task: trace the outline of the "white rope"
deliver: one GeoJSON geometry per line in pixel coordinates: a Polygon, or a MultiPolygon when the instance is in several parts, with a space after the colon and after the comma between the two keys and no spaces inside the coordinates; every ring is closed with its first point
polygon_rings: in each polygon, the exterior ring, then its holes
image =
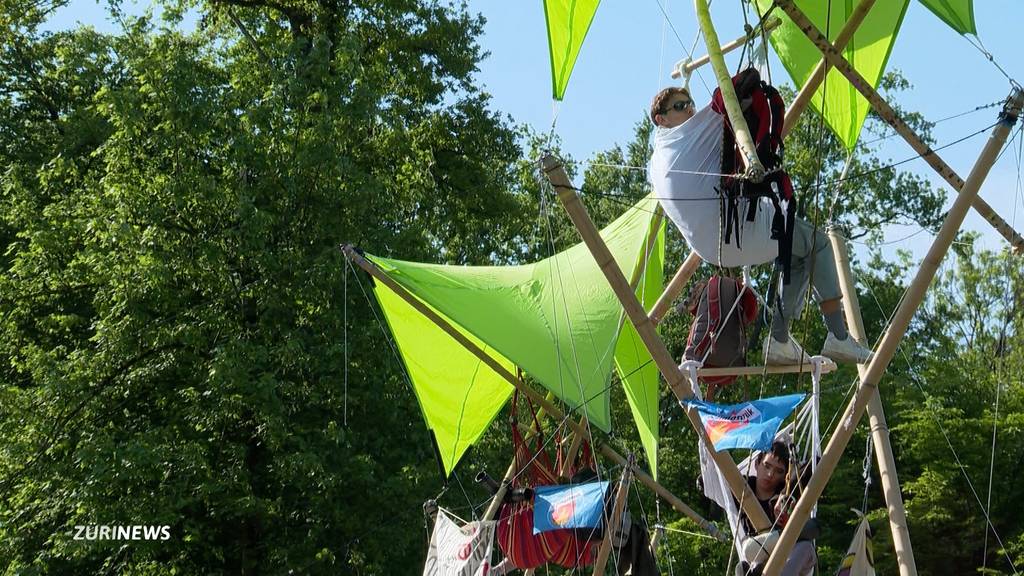
{"type": "MultiPolygon", "coordinates": [[[[999,366],[997,370],[995,404],[992,428],[992,437],[990,453],[990,463],[988,483],[988,491],[986,501],[986,513],[991,514],[991,505],[998,424],[999,420],[1000,395],[1005,366],[1005,352],[1003,348],[1006,344],[1006,330],[1005,323],[998,342],[999,350],[999,366]]],[[[1021,153],[1024,146],[1024,138],[1022,138],[1018,146],[1018,154],[1016,160],[1017,173],[1015,197],[1019,197],[1021,193],[1021,153]]],[[[1011,300],[1012,280],[1010,273],[1010,261],[1008,259],[1005,286],[1004,301],[1008,302],[1011,300]]],[[[986,529],[984,542],[983,561],[983,572],[987,565],[987,556],[989,536],[986,529]]],[[[1011,221],[1011,228],[1015,228],[1016,214],[1016,200],[1011,221]]]]}
{"type": "Polygon", "coordinates": [[[659,52],[658,66],[656,73],[655,89],[652,93],[657,93],[661,86],[661,76],[664,63],[666,38],[669,22],[667,14],[669,7],[669,0],[666,0],[665,5],[665,16],[662,20],[661,31],[661,40],[659,52]]]}
{"type": "Polygon", "coordinates": [[[1019,88],[1020,84],[1006,72],[1002,66],[996,61],[994,57],[984,46],[979,36],[975,34],[973,35],[976,41],[972,41],[970,36],[963,34],[962,37],[970,44],[978,50],[987,60],[991,62],[1000,73],[1010,82],[1011,86],[1019,88]]]}
{"type": "MultiPolygon", "coordinates": [[[[584,160],[581,162],[592,166],[614,168],[624,170],[642,171],[646,172],[648,167],[621,164],[617,164],[602,162],[597,162],[590,160],[584,160]]],[[[730,174],[709,172],[668,169],[664,172],[669,173],[721,177],[735,177],[735,174],[730,174]]],[[[715,199],[719,199],[716,195],[715,199]]]]}
{"type": "Polygon", "coordinates": [[[869,489],[872,483],[871,468],[872,470],[871,461],[873,453],[873,443],[871,434],[866,434],[865,449],[865,457],[862,466],[862,477],[864,480],[864,491],[861,512],[862,515],[866,515],[869,495],[869,489]]]}
{"type": "MultiPolygon", "coordinates": [[[[693,51],[696,47],[697,42],[700,36],[699,30],[694,40],[693,47],[688,50],[682,40],[671,21],[664,5],[658,0],[654,0],[656,4],[659,8],[664,18],[664,21],[668,24],[680,45],[687,54],[690,59],[692,59],[693,51]]],[[[702,84],[709,94],[712,92],[698,70],[696,72],[702,84]]],[[[709,8],[711,3],[709,2],[709,8]]]]}
{"type": "MultiPolygon", "coordinates": [[[[588,398],[583,386],[583,379],[574,337],[570,337],[573,333],[572,321],[569,313],[565,287],[561,268],[556,257],[555,262],[555,272],[558,279],[560,291],[562,296],[562,306],[570,336],[569,340],[576,372],[576,380],[582,412],[586,415],[586,406],[589,401],[599,396],[588,398]]],[[[553,254],[555,249],[553,230],[551,219],[550,202],[541,201],[548,208],[546,220],[549,244],[553,254]]],[[[584,421],[587,432],[587,437],[592,445],[594,442],[590,419],[586,417],[584,421]]],[[[615,348],[614,338],[605,348],[601,358],[602,362],[615,348]]],[[[572,266],[569,271],[572,276],[573,286],[579,296],[579,284],[576,280],[572,266]]],[[[559,375],[559,386],[564,397],[564,391],[560,364],[557,368],[559,375]]],[[[556,345],[558,341],[557,334],[557,309],[555,315],[556,345]]],[[[601,474],[600,467],[596,467],[599,481],[603,479],[601,474]]],[[[645,237],[645,254],[650,254],[645,237]]],[[[644,260],[644,271],[646,271],[648,259],[644,260]]],[[[560,355],[556,347],[556,361],[560,355]]],[[[567,410],[566,418],[573,412],[567,410]]],[[[587,310],[582,310],[585,318],[587,310]]],[[[622,317],[620,317],[620,328],[621,330],[622,317]]],[[[542,190],[542,199],[546,197],[542,190]]]]}

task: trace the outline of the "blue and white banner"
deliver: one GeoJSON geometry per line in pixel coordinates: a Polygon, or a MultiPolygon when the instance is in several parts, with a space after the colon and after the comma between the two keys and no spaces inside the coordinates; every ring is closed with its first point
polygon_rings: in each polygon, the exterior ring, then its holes
{"type": "Polygon", "coordinates": [[[785,396],[767,398],[731,405],[721,405],[696,400],[686,401],[685,404],[696,407],[706,431],[716,451],[735,448],[745,448],[757,450],[768,450],[781,424],[804,398],[807,394],[794,394],[785,396]]]}
{"type": "Polygon", "coordinates": [[[609,484],[607,481],[591,483],[535,487],[533,534],[538,534],[546,531],[567,528],[595,528],[601,525],[604,500],[609,484]]]}

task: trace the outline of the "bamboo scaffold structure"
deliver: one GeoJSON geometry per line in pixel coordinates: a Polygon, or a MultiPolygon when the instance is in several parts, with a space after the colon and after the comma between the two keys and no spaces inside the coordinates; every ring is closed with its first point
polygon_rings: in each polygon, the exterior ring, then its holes
{"type": "Polygon", "coordinates": [[[1004,144],[1024,105],[1024,92],[1015,87],[1001,114],[1000,118],[969,176],[960,190],[925,258],[909,286],[860,382],[856,393],[841,417],[841,425],[831,437],[816,470],[812,475],[791,516],[763,572],[764,576],[778,576],[792,548],[812,509],[820,497],[873,394],[877,394],[877,387],[882,375],[895,354],[897,348],[940,265],[961,226],[969,208],[1004,144]]]}
{"type": "MultiPolygon", "coordinates": [[[[764,570],[764,574],[771,576],[778,574],[810,512],[817,502],[863,412],[868,409],[872,423],[872,439],[875,445],[901,576],[914,576],[916,571],[896,469],[877,385],[941,261],[970,207],[974,208],[1019,251],[1024,247],[1024,240],[978,196],[978,191],[1019,113],[1024,99],[1018,87],[1012,93],[989,140],[967,180],[963,180],[901,120],[895,112],[845,60],[840,53],[874,4],[874,0],[862,0],[834,45],[815,29],[790,0],[778,0],[778,4],[823,52],[823,58],[801,92],[802,97],[787,112],[787,128],[792,128],[831,65],[841,72],[866,97],[872,107],[959,193],[933,244],[908,290],[869,365],[860,367],[861,381],[823,455],[764,570]]],[[[679,389],[682,378],[680,371],[669,363],[664,344],[652,328],[663,314],[640,315],[635,297],[624,286],[622,273],[608,255],[576,192],[555,159],[546,156],[542,161],[544,169],[571,219],[601,268],[673,392],[682,400],[688,395],[679,389]]],[[[698,17],[708,45],[709,59],[715,69],[730,120],[734,117],[729,100],[736,101],[731,79],[724,71],[724,63],[704,0],[695,0],[698,17]]],[[[846,309],[853,337],[863,342],[864,334],[843,248],[839,263],[847,268],[843,273],[844,295],[854,301],[846,309]]],[[[735,462],[711,451],[716,463],[735,495],[743,488],[735,485],[735,462]]],[[[665,310],[686,281],[678,283],[674,279],[654,310],[665,310]]],[[[676,276],[687,279],[698,265],[687,259],[676,276]]],[[[745,123],[740,119],[736,132],[737,141],[747,160],[744,144],[745,123]]],[[[694,423],[702,442],[708,442],[698,423],[694,423]]],[[[747,161],[748,179],[753,162],[747,161]]],[[[755,522],[755,530],[764,530],[755,522]]]]}

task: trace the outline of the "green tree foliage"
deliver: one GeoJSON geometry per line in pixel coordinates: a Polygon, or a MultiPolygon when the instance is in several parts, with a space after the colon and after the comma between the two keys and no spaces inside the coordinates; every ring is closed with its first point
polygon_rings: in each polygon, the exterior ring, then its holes
{"type": "Polygon", "coordinates": [[[514,161],[521,156],[516,134],[473,83],[482,21],[458,6],[401,0],[390,2],[203,2],[167,6],[168,23],[113,14],[124,30],[110,36],[85,28],[47,34],[37,29],[44,16],[33,2],[6,6],[0,59],[3,275],[0,281],[0,353],[3,384],[0,402],[0,559],[10,573],[366,573],[403,573],[423,557],[418,503],[438,485],[431,450],[412,397],[364,298],[337,247],[344,241],[408,259],[479,263],[510,258],[533,223],[533,200],[518,191],[514,161]],[[75,525],[170,525],[171,542],[83,542],[72,540],[75,525]],[[186,8],[200,13],[199,28],[187,33],[174,21],[186,8]]]}

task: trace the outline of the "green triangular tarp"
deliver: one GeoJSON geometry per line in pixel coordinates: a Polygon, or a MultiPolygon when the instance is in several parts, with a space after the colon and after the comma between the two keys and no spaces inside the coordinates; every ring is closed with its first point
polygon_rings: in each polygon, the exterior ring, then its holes
{"type": "Polygon", "coordinates": [[[576,60],[599,3],[599,0],[544,0],[551,64],[553,97],[557,100],[562,100],[576,60]]]}
{"type": "Polygon", "coordinates": [[[925,6],[952,28],[962,34],[977,34],[973,10],[973,0],[920,0],[925,6]]]}
{"type": "MultiPolygon", "coordinates": [[[[434,323],[378,281],[374,290],[399,349],[425,420],[434,437],[446,474],[450,472],[468,448],[477,441],[512,393],[513,387],[434,323]]],[[[514,365],[467,332],[455,325],[463,335],[486,350],[505,367],[514,373],[514,365]]]]}
{"type": "MultiPolygon", "coordinates": [[[[876,2],[844,50],[844,57],[876,89],[882,76],[896,36],[906,11],[908,0],[887,0],[883,2],[876,2]]],[[[831,68],[825,80],[812,99],[812,106],[822,114],[826,122],[850,150],[855,145],[870,107],[866,100],[841,73],[831,68]]],[[[779,14],[784,24],[771,35],[771,42],[784,66],[797,86],[803,86],[821,58],[821,53],[783,12],[776,10],[772,14],[779,14]]],[[[797,0],[796,5],[833,43],[857,4],[852,1],[826,3],[818,0],[797,0]],[[831,15],[828,8],[831,4],[831,15]]],[[[772,0],[756,0],[762,13],[771,6],[772,0]]]]}
{"type": "MultiPolygon", "coordinates": [[[[489,347],[491,355],[507,366],[518,366],[574,409],[582,405],[591,424],[605,431],[610,431],[609,382],[620,328],[621,306],[586,246],[579,244],[548,259],[529,265],[497,267],[450,266],[400,261],[367,255],[385,273],[477,342],[489,347]]],[[[414,310],[381,285],[375,289],[407,368],[428,427],[433,431],[447,472],[480,435],[508,397],[510,389],[492,370],[460,347],[456,341],[423,319],[415,318],[414,310]]],[[[647,197],[600,232],[619,266],[629,274],[642,253],[657,201],[647,197]]],[[[644,414],[637,422],[646,446],[657,441],[657,415],[650,412],[649,397],[658,393],[646,390],[649,383],[640,370],[625,380],[634,410],[644,414]]],[[[657,264],[652,260],[643,281],[661,278],[659,247],[657,264]]],[[[657,296],[660,290],[641,281],[638,290],[657,296]]],[[[650,359],[639,357],[638,366],[650,359]]]]}

